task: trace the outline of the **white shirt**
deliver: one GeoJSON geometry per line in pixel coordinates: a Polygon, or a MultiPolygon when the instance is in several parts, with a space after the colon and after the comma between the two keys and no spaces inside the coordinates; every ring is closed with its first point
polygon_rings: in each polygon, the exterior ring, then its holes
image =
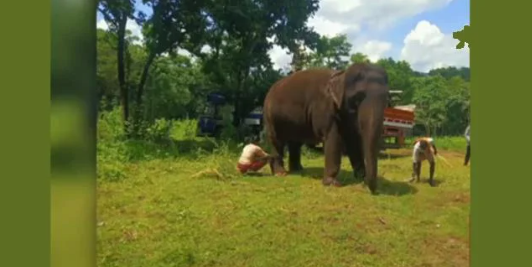
{"type": "Polygon", "coordinates": [[[258,146],[253,144],[249,144],[244,147],[241,155],[238,162],[241,164],[250,164],[254,161],[257,156],[261,156],[266,153],[258,146]]]}
{"type": "Polygon", "coordinates": [[[464,135],[466,139],[468,144],[470,143],[470,127],[469,124],[465,131],[465,134],[464,135]]]}
{"type": "MultiPolygon", "coordinates": [[[[415,162],[420,162],[422,157],[427,159],[430,161],[434,160],[433,159],[432,154],[427,154],[425,150],[421,149],[420,144],[420,142],[416,142],[413,149],[413,155],[412,155],[414,163],[415,162]]],[[[433,139],[431,138],[426,138],[425,141],[426,139],[429,143],[429,145],[433,144],[433,139]]],[[[432,151],[432,147],[431,149],[430,147],[426,149],[428,149],[432,151]]]]}

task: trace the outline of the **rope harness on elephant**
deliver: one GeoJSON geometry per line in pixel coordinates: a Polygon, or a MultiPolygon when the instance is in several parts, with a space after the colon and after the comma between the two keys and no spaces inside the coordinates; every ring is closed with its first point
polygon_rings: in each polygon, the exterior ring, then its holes
{"type": "MultiPolygon", "coordinates": [[[[344,70],[340,70],[332,73],[330,77],[326,86],[327,87],[326,89],[327,93],[331,98],[336,106],[336,110],[340,110],[341,106],[341,100],[338,99],[333,91],[333,86],[339,86],[337,85],[336,85],[338,77],[339,76],[344,73],[344,70]]],[[[338,113],[335,113],[335,118],[340,121],[340,117],[338,113]]]]}

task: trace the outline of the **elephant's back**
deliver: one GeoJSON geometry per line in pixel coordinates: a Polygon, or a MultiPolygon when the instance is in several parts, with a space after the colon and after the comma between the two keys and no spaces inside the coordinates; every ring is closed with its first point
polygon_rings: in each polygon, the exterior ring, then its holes
{"type": "Polygon", "coordinates": [[[265,98],[265,106],[276,105],[298,105],[312,101],[316,98],[317,94],[321,93],[321,89],[326,85],[333,72],[332,70],[326,69],[309,69],[296,72],[274,83],[268,92],[265,98]]]}
{"type": "Polygon", "coordinates": [[[265,123],[272,129],[276,136],[284,138],[281,139],[314,139],[309,110],[309,106],[314,102],[323,100],[322,92],[328,81],[333,71],[326,69],[312,69],[296,72],[274,83],[266,95],[264,103],[264,109],[265,123]]]}

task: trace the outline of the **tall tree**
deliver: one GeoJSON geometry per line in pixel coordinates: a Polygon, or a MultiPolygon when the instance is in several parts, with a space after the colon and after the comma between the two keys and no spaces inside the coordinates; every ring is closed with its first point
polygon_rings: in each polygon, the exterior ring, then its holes
{"type": "Polygon", "coordinates": [[[311,55],[311,67],[325,67],[335,69],[344,69],[348,65],[349,53],[351,49],[352,45],[347,41],[347,35],[338,35],[330,38],[325,36],[320,37],[316,48],[316,52],[311,55]]]}
{"type": "Polygon", "coordinates": [[[126,27],[128,19],[136,20],[140,24],[143,17],[143,13],[138,11],[136,16],[135,13],[134,0],[100,0],[98,9],[103,16],[109,27],[109,30],[116,35],[117,71],[117,78],[120,90],[120,101],[122,106],[124,126],[127,127],[127,123],[129,119],[129,103],[128,99],[129,95],[127,83],[125,59],[127,47],[126,36],[126,27]]]}
{"type": "Polygon", "coordinates": [[[389,85],[392,90],[399,90],[403,91],[399,104],[411,104],[412,99],[414,94],[414,89],[412,83],[413,71],[409,63],[405,61],[396,61],[391,58],[385,58],[383,59],[379,59],[375,64],[382,66],[387,71],[389,78],[389,85]]]}
{"type": "Polygon", "coordinates": [[[147,57],[142,72],[139,79],[135,98],[136,106],[136,125],[137,131],[139,123],[142,118],[143,100],[145,85],[149,74],[149,70],[155,59],[165,52],[175,54],[179,46],[196,54],[201,49],[206,27],[209,25],[205,13],[205,9],[208,1],[204,0],[169,0],[165,1],[155,0],[143,0],[144,4],[152,8],[152,15],[144,22],[143,33],[146,41],[147,57]]]}
{"type": "Polygon", "coordinates": [[[441,127],[447,120],[446,112],[447,104],[447,100],[449,96],[449,92],[447,88],[446,80],[441,76],[431,76],[427,77],[423,77],[414,79],[414,89],[415,87],[413,101],[416,106],[416,120],[420,123],[425,126],[426,135],[437,135],[437,129],[441,127]]]}
{"type": "Polygon", "coordinates": [[[461,135],[469,122],[470,104],[470,100],[469,83],[465,81],[458,75],[447,79],[447,85],[445,89],[448,91],[448,97],[446,103],[446,114],[447,122],[443,128],[441,133],[448,135],[461,135]]]}
{"type": "Polygon", "coordinates": [[[234,112],[235,124],[238,124],[240,119],[253,108],[256,96],[250,93],[249,88],[252,80],[250,74],[269,70],[273,67],[268,52],[274,43],[294,52],[302,43],[312,48],[315,35],[306,25],[306,21],[318,8],[318,0],[296,0],[288,2],[281,2],[262,0],[248,0],[240,1],[238,6],[232,4],[230,0],[212,1],[207,12],[212,25],[209,30],[209,44],[212,50],[201,54],[204,65],[204,71],[222,87],[229,99],[234,105],[234,112]]]}

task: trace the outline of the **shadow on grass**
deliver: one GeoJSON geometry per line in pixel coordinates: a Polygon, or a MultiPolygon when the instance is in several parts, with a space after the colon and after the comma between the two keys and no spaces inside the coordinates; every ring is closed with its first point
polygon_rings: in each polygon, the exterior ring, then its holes
{"type": "Polygon", "coordinates": [[[394,195],[399,196],[410,194],[416,194],[418,190],[417,189],[416,187],[405,181],[392,181],[380,176],[379,177],[378,194],[390,195],[394,195]]]}
{"type": "Polygon", "coordinates": [[[406,154],[388,153],[380,151],[378,155],[378,159],[395,159],[407,157],[411,156],[410,154],[406,154]]]}
{"type": "MultiPolygon", "coordinates": [[[[402,196],[403,195],[416,194],[418,189],[406,181],[392,181],[385,178],[379,175],[378,180],[378,194],[402,196]]],[[[341,182],[342,186],[346,186],[354,184],[360,184],[364,183],[363,179],[357,179],[353,176],[353,172],[341,169],[337,179],[341,182]]],[[[302,171],[293,174],[299,174],[304,177],[308,177],[313,179],[317,179],[321,180],[323,178],[324,168],[316,167],[307,167],[302,171]]]]}
{"type": "MultiPolygon", "coordinates": [[[[379,160],[380,159],[394,159],[408,157],[412,155],[409,153],[397,153],[396,151],[392,151],[392,153],[388,153],[384,151],[380,151],[378,155],[379,160]]],[[[307,153],[314,154],[318,156],[323,156],[324,154],[323,147],[317,147],[307,146],[306,149],[307,153]]],[[[343,151],[341,155],[345,157],[348,156],[346,151],[343,151]]]]}
{"type": "MultiPolygon", "coordinates": [[[[441,179],[437,179],[435,178],[433,179],[434,185],[434,187],[438,187],[445,182],[441,179]]],[[[426,179],[421,179],[421,182],[419,183],[426,184],[428,185],[429,181],[429,179],[428,178],[424,178],[426,179]]]]}

